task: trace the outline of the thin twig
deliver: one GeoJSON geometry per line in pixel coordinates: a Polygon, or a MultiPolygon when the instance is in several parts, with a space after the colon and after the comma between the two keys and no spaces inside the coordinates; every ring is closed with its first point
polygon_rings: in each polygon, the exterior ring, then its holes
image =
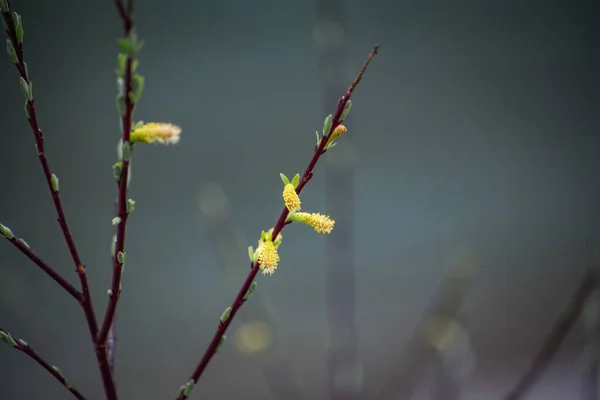
{"type": "Polygon", "coordinates": [[[575,294],[569,303],[565,311],[561,313],[554,325],[553,329],[547,337],[527,372],[523,375],[516,385],[504,398],[506,400],[517,400],[525,395],[542,375],[550,364],[559,349],[565,338],[572,328],[579,317],[589,296],[593,293],[598,284],[598,267],[594,266],[589,269],[580,284],[575,294]]]}
{"type": "Polygon", "coordinates": [[[80,304],[82,300],[82,294],[48,264],[39,257],[36,254],[26,242],[19,238],[13,237],[9,241],[35,264],[56,282],[66,291],[80,304]]]}
{"type": "MultiPolygon", "coordinates": [[[[38,124],[35,101],[31,95],[26,101],[25,107],[28,120],[33,132],[38,156],[48,188],[51,194],[58,218],[57,219],[75,266],[76,271],[80,279],[82,298],[80,302],[84,312],[90,334],[95,345],[98,331],[98,326],[90,294],[85,267],[81,260],[67,222],[63,209],[57,184],[53,184],[53,178],[46,156],[44,145],[44,135],[38,124]]],[[[32,84],[28,75],[27,65],[24,60],[24,51],[22,43],[19,43],[17,36],[17,28],[8,2],[8,10],[1,13],[7,27],[6,31],[10,41],[15,50],[17,60],[15,64],[22,80],[31,88],[32,84]]],[[[101,371],[104,387],[109,400],[116,400],[116,392],[108,366],[105,349],[95,346],[97,359],[101,371]]],[[[54,181],[58,182],[55,176],[54,181]]]]}
{"type": "Polygon", "coordinates": [[[36,352],[31,347],[28,343],[21,339],[14,340],[9,333],[0,328],[0,335],[2,336],[2,340],[6,342],[17,350],[27,355],[40,365],[56,379],[79,400],[86,400],[84,396],[79,391],[72,387],[68,380],[64,376],[58,367],[52,365],[47,362],[36,352]]]}
{"type": "MultiPolygon", "coordinates": [[[[116,340],[117,342],[116,333],[116,325],[117,321],[116,314],[115,312],[111,326],[108,332],[106,343],[105,342],[106,347],[109,366],[111,372],[114,376],[115,361],[116,355],[115,353],[116,349],[116,340]]],[[[117,213],[118,207],[118,200],[116,200],[114,205],[115,209],[115,213],[117,213]]],[[[113,254],[113,263],[115,262],[113,254]]],[[[118,188],[118,182],[117,185],[118,188]]],[[[115,382],[116,385],[116,379],[115,382]]]]}
{"type": "MultiPolygon", "coordinates": [[[[119,260],[118,253],[124,253],[126,226],[128,217],[127,206],[127,190],[128,186],[129,162],[127,159],[122,159],[122,170],[118,184],[117,213],[118,219],[115,252],[113,256],[113,271],[112,282],[108,306],[97,340],[103,346],[106,341],[115,316],[118,301],[120,296],[122,275],[124,260],[119,260]]],[[[133,111],[135,105],[129,95],[131,91],[133,70],[132,71],[133,58],[129,55],[126,59],[123,89],[125,105],[125,112],[122,117],[122,143],[129,143],[133,111]]],[[[126,38],[133,31],[132,9],[132,5],[131,1],[126,9],[121,0],[116,0],[115,3],[121,19],[126,38]]]]}
{"type": "MultiPolygon", "coordinates": [[[[201,360],[188,381],[196,384],[210,361],[216,352],[223,336],[237,313],[245,301],[244,297],[255,278],[259,270],[259,263],[257,260],[253,265],[245,281],[242,285],[238,293],[231,306],[231,311],[228,318],[224,322],[220,322],[216,331],[201,360]]],[[[350,99],[357,85],[371,60],[378,52],[379,45],[376,45],[369,54],[357,77],[344,95],[338,101],[338,106],[332,121],[332,125],[327,135],[322,138],[319,145],[316,149],[312,158],[305,170],[295,191],[299,194],[305,185],[309,182],[313,175],[314,168],[319,159],[324,153],[328,139],[334,130],[341,122],[340,118],[346,104],[350,99]]],[[[273,229],[272,236],[274,239],[280,233],[286,224],[286,220],[289,212],[285,206],[276,224],[273,229]]],[[[189,391],[181,389],[177,399],[180,400],[187,399],[189,391]]]]}

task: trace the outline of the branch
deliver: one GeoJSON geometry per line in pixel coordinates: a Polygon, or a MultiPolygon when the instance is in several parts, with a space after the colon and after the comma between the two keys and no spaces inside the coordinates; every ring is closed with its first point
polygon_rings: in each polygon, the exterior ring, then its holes
{"type": "MultiPolygon", "coordinates": [[[[123,151],[121,163],[121,170],[118,182],[117,213],[118,220],[115,249],[113,256],[113,273],[108,306],[97,340],[101,345],[105,344],[115,316],[118,301],[120,296],[122,275],[125,259],[125,254],[124,250],[125,242],[126,225],[128,216],[127,203],[127,195],[129,168],[130,164],[128,155],[123,151]]],[[[130,53],[126,58],[123,82],[124,112],[122,116],[122,140],[123,146],[129,146],[130,134],[132,123],[132,117],[135,104],[130,95],[132,88],[133,64],[133,57],[130,53]]],[[[134,27],[132,17],[132,2],[130,1],[126,10],[122,0],[116,0],[115,3],[121,19],[126,39],[133,33],[134,27]]]]}
{"type": "MultiPolygon", "coordinates": [[[[57,219],[74,263],[81,285],[82,299],[80,303],[83,309],[91,336],[94,344],[98,330],[97,322],[90,294],[85,267],[81,260],[66,220],[60,197],[58,178],[52,173],[47,160],[44,145],[44,135],[38,124],[35,103],[32,91],[32,83],[29,78],[27,66],[24,60],[23,37],[23,28],[20,15],[12,12],[8,2],[0,2],[2,8],[1,12],[4,25],[9,38],[8,44],[9,54],[19,73],[21,89],[26,98],[25,113],[33,132],[38,156],[48,188],[50,191],[57,214],[57,219]]],[[[116,392],[108,366],[104,349],[95,346],[97,359],[102,375],[105,390],[109,400],[116,400],[116,392]]]]}
{"type": "Polygon", "coordinates": [[[79,391],[72,387],[68,380],[64,376],[58,367],[52,365],[47,362],[32,349],[28,343],[21,339],[15,341],[9,333],[0,328],[0,339],[17,350],[27,355],[41,366],[57,380],[79,400],[86,400],[84,396],[79,391]]]}
{"type": "Polygon", "coordinates": [[[45,262],[37,256],[35,252],[31,248],[23,239],[15,237],[11,231],[0,223],[0,233],[35,264],[38,266],[49,276],[71,295],[78,303],[82,302],[83,297],[81,293],[69,283],[57,272],[45,262]]]}
{"type": "MultiPolygon", "coordinates": [[[[223,340],[224,335],[235,316],[245,301],[246,294],[253,282],[259,270],[259,262],[252,263],[252,267],[231,306],[231,310],[227,318],[221,320],[215,333],[202,358],[187,383],[181,387],[177,400],[183,400],[188,398],[192,388],[196,384],[223,340]]],[[[341,122],[341,116],[357,85],[364,74],[371,60],[378,52],[379,45],[376,45],[369,54],[363,66],[354,81],[343,96],[338,101],[338,106],[332,121],[331,127],[327,135],[323,137],[316,148],[312,158],[305,170],[295,191],[299,194],[312,177],[314,168],[319,159],[325,152],[325,148],[329,138],[335,129],[341,122]]],[[[286,224],[286,220],[289,212],[285,206],[271,234],[272,238],[276,238],[286,224]]]]}
{"type": "Polygon", "coordinates": [[[526,394],[545,371],[553,359],[567,335],[570,331],[579,317],[587,300],[598,285],[598,274],[597,267],[593,266],[586,274],[580,284],[574,296],[569,303],[566,309],[558,318],[554,325],[553,329],[547,337],[527,372],[522,377],[514,388],[503,398],[506,400],[517,400],[526,394]]]}

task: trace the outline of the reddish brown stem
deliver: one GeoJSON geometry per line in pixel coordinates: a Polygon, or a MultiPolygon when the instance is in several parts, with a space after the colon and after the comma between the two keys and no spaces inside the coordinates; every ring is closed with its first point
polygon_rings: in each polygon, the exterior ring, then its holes
{"type": "Polygon", "coordinates": [[[23,240],[15,237],[8,240],[26,256],[56,282],[75,299],[78,303],[82,302],[83,298],[82,294],[48,264],[39,257],[36,254],[23,240]]]}
{"type": "MultiPolygon", "coordinates": [[[[98,331],[98,326],[90,295],[86,272],[79,255],[68,225],[63,209],[59,191],[54,189],[52,185],[52,175],[46,156],[44,145],[44,136],[38,124],[34,98],[25,102],[28,115],[28,120],[33,132],[38,156],[57,214],[57,220],[66,242],[80,280],[81,286],[82,299],[80,303],[83,309],[91,337],[95,346],[97,359],[101,372],[106,393],[109,400],[116,400],[116,392],[107,361],[105,349],[96,346],[96,338],[98,331]]],[[[17,55],[16,67],[22,79],[31,87],[26,65],[24,61],[24,52],[22,44],[18,42],[12,12],[8,3],[9,10],[1,13],[7,27],[6,31],[17,55]]]]}
{"type": "MultiPolygon", "coordinates": [[[[71,386],[71,385],[58,369],[47,362],[36,352],[31,347],[29,344],[21,339],[15,340],[14,348],[30,357],[47,371],[79,400],[86,400],[86,398],[77,390],[71,386]]],[[[0,332],[3,332],[6,336],[9,333],[0,328],[0,332]]]]}
{"type": "MultiPolygon", "coordinates": [[[[113,272],[111,290],[107,309],[102,326],[97,339],[100,344],[104,346],[113,323],[121,290],[121,284],[124,262],[119,262],[118,253],[124,253],[126,226],[128,216],[127,209],[127,185],[129,170],[129,161],[123,158],[121,173],[118,184],[117,211],[118,222],[115,249],[113,257],[113,272]]],[[[135,105],[129,95],[132,85],[132,67],[133,59],[129,55],[126,60],[124,80],[123,86],[125,106],[125,112],[122,118],[122,142],[125,143],[129,142],[132,120],[132,116],[135,105]]],[[[121,0],[115,2],[122,21],[125,36],[128,36],[133,28],[132,15],[132,8],[131,1],[126,9],[121,0]]]]}
{"type": "MultiPolygon", "coordinates": [[[[217,350],[223,336],[237,313],[245,301],[244,297],[255,278],[259,270],[259,263],[255,262],[235,298],[231,306],[231,311],[228,319],[224,323],[219,322],[217,329],[202,358],[188,381],[192,381],[196,384],[217,350]]],[[[319,159],[324,153],[328,138],[336,127],[341,123],[340,117],[347,103],[350,99],[355,89],[365,72],[371,60],[378,52],[379,45],[376,45],[370,53],[359,73],[344,95],[338,101],[337,109],[333,118],[332,125],[327,135],[323,137],[315,151],[311,160],[305,170],[296,189],[299,195],[303,188],[312,177],[314,168],[319,159]]],[[[286,220],[289,213],[286,207],[284,208],[272,232],[272,237],[276,238],[286,224],[286,220]]],[[[189,397],[181,390],[176,400],[183,400],[189,397]]]]}

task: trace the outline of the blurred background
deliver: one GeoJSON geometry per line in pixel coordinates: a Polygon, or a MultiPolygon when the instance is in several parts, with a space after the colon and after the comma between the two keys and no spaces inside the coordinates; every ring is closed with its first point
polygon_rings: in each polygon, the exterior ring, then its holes
{"type": "MultiPolygon", "coordinates": [[[[354,96],[348,135],[322,159],[302,197],[304,211],[328,212],[338,223],[330,238],[318,235],[305,225],[285,228],[280,268],[272,277],[258,276],[258,290],[231,325],[227,343],[213,360],[191,397],[201,399],[501,399],[522,376],[594,260],[600,241],[598,130],[600,75],[598,3],[593,1],[394,1],[152,0],[135,2],[138,33],[145,42],[138,70],[147,79],[135,120],[174,122],[183,128],[181,143],[173,147],[139,146],[134,156],[130,194],[137,206],[128,223],[127,260],[117,321],[116,379],[122,399],[172,399],[193,370],[248,270],[247,245],[256,245],[260,232],[273,226],[282,208],[280,171],[291,177],[303,171],[312,155],[315,136],[376,42],[382,47],[354,96]]],[[[112,271],[109,251],[116,189],[112,173],[119,136],[115,74],[121,26],[112,1],[12,2],[12,7],[23,16],[25,53],[52,172],[58,175],[68,221],[86,266],[98,315],[103,315],[112,271]]],[[[90,399],[104,398],[83,314],[74,301],[9,243],[0,244],[0,326],[27,341],[90,399]]],[[[78,285],[36,155],[31,131],[25,118],[17,73],[5,53],[0,64],[0,153],[2,157],[0,219],[56,269],[78,285]]],[[[599,317],[591,309],[570,332],[548,369],[526,399],[590,399],[590,344],[589,323],[599,317]]],[[[68,399],[71,395],[33,361],[6,346],[0,346],[0,399],[68,399]]]]}

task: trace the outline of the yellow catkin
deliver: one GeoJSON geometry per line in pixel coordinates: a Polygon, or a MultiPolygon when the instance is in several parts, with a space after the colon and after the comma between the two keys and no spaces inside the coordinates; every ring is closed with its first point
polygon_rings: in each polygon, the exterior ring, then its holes
{"type": "Polygon", "coordinates": [[[282,195],[285,203],[286,208],[291,212],[299,211],[301,207],[301,201],[297,193],[293,184],[289,183],[284,186],[283,193],[282,195]]]}
{"type": "Polygon", "coordinates": [[[155,143],[168,145],[169,144],[175,144],[180,140],[181,129],[180,127],[169,123],[157,123],[153,122],[151,123],[147,123],[140,127],[134,130],[130,134],[130,141],[134,143],[136,142],[155,143]]]}
{"type": "Polygon", "coordinates": [[[257,251],[259,251],[258,261],[259,263],[259,267],[264,275],[268,274],[272,275],[277,268],[280,260],[277,250],[272,241],[268,240],[268,241],[261,242],[257,251]]]}

